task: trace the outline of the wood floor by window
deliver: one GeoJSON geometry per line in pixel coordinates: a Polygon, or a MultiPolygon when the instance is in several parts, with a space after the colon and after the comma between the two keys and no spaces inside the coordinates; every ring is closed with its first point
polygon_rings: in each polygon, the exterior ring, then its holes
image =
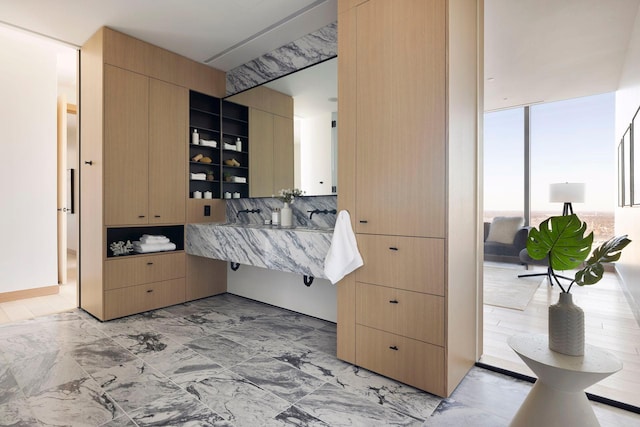
{"type": "MultiPolygon", "coordinates": [[[[640,407],[640,327],[630,308],[618,276],[614,273],[605,273],[604,277],[597,285],[581,287],[575,286],[572,291],[574,302],[585,311],[585,342],[608,350],[621,360],[624,366],[623,370],[600,382],[587,390],[588,392],[625,403],[640,407]]],[[[548,306],[557,302],[559,291],[556,286],[550,288],[544,280],[536,291],[528,305],[523,311],[484,304],[484,353],[480,361],[486,364],[532,376],[532,372],[507,345],[507,338],[512,335],[523,333],[547,333],[548,324],[547,320],[548,306]]],[[[493,267],[502,267],[504,274],[516,277],[524,271],[524,267],[520,266],[494,263],[487,263],[493,267]]],[[[485,274],[485,281],[490,279],[485,274]]]]}

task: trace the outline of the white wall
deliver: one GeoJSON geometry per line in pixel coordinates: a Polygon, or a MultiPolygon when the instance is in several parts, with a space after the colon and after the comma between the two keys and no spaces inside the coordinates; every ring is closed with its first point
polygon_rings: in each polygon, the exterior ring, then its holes
{"type": "Polygon", "coordinates": [[[331,186],[332,182],[331,169],[331,124],[332,116],[330,112],[313,117],[308,117],[300,120],[300,153],[302,165],[314,165],[300,170],[301,176],[300,188],[305,191],[307,195],[324,195],[331,194],[331,186]]]}
{"type": "MultiPolygon", "coordinates": [[[[636,17],[634,31],[627,53],[625,64],[621,77],[618,91],[616,93],[616,138],[612,147],[617,156],[617,146],[625,130],[628,126],[640,104],[640,7],[636,17]]],[[[616,266],[627,288],[633,295],[637,304],[640,304],[640,207],[615,208],[615,235],[628,234],[632,242],[623,252],[621,260],[616,266]]]]}
{"type": "Polygon", "coordinates": [[[56,114],[57,86],[56,51],[40,39],[0,27],[0,139],[0,193],[2,200],[0,219],[3,229],[0,250],[0,293],[25,289],[57,285],[56,212],[56,114]]]}
{"type": "Polygon", "coordinates": [[[333,322],[337,322],[337,288],[325,279],[315,279],[310,287],[305,286],[303,282],[303,276],[290,273],[281,272],[252,266],[241,265],[236,272],[227,267],[227,292],[288,309],[300,313],[333,322]]]}

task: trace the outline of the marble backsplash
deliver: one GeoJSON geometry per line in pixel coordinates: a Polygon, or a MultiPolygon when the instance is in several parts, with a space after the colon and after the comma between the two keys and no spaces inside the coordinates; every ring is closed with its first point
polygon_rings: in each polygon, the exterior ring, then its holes
{"type": "MultiPolygon", "coordinates": [[[[284,205],[279,199],[271,197],[253,198],[234,199],[226,200],[226,210],[227,222],[234,222],[242,224],[248,224],[252,223],[263,224],[265,219],[271,219],[271,212],[276,208],[280,208],[284,205]],[[260,209],[261,213],[237,213],[244,209],[260,209]]],[[[323,210],[332,210],[336,209],[337,203],[337,196],[306,196],[296,198],[294,202],[291,206],[293,213],[293,225],[300,227],[312,226],[313,227],[334,227],[337,215],[329,213],[327,214],[320,213],[314,214],[312,219],[310,219],[310,212],[316,209],[323,210]]]]}
{"type": "Polygon", "coordinates": [[[231,95],[283,76],[331,58],[337,56],[337,21],[299,39],[278,48],[231,70],[226,73],[226,83],[227,95],[231,95]]]}

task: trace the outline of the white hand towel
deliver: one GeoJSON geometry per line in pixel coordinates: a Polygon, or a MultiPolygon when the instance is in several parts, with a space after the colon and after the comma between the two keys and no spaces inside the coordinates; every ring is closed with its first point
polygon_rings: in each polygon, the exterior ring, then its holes
{"type": "Polygon", "coordinates": [[[350,216],[347,211],[343,210],[339,212],[335,225],[330,248],[325,259],[324,270],[325,276],[334,284],[350,273],[364,264],[361,256],[358,250],[356,239],[351,226],[350,216]]]}
{"type": "Polygon", "coordinates": [[[133,244],[134,251],[137,253],[148,253],[164,251],[172,251],[176,249],[176,245],[174,243],[148,244],[142,243],[138,241],[134,241],[133,244]]]}
{"type": "Polygon", "coordinates": [[[145,234],[140,238],[140,242],[146,244],[159,244],[170,243],[170,239],[165,236],[161,235],[147,235],[145,234]]]}
{"type": "Polygon", "coordinates": [[[206,173],[190,173],[190,179],[193,180],[206,180],[206,173]]]}

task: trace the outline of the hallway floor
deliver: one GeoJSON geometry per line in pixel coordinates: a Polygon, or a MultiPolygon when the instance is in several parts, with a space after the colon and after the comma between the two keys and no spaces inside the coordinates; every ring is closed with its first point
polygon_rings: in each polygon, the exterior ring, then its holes
{"type": "MultiPolygon", "coordinates": [[[[0,425],[45,426],[51,425],[92,426],[184,426],[375,426],[379,425],[442,426],[506,426],[529,391],[531,384],[474,367],[450,398],[444,400],[340,361],[335,356],[336,337],[334,324],[228,294],[218,296],[104,323],[78,310],[0,325],[0,425]]],[[[592,404],[603,427],[640,424],[640,416],[601,404],[592,404]]]]}

